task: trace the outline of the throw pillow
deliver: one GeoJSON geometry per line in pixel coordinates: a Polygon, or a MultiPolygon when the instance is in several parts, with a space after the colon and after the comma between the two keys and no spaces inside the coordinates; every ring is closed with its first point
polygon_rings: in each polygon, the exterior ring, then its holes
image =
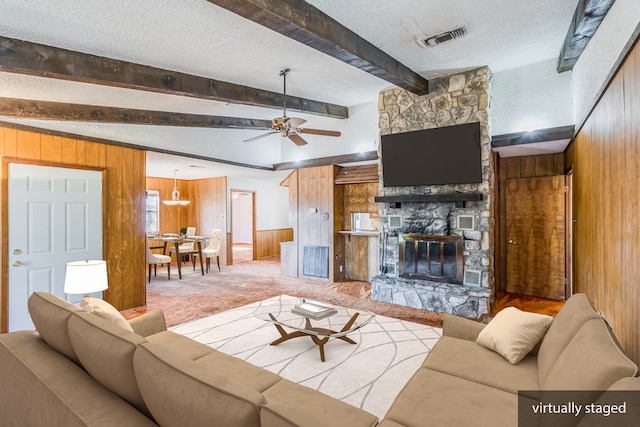
{"type": "Polygon", "coordinates": [[[514,307],[507,307],[499,312],[478,335],[476,342],[481,345],[496,352],[501,355],[512,364],[517,364],[531,351],[545,334],[553,319],[551,316],[522,311],[514,307]]]}
{"type": "Polygon", "coordinates": [[[88,312],[110,321],[126,330],[133,332],[133,329],[127,321],[118,310],[107,302],[97,298],[84,297],[81,303],[81,308],[88,312]]]}

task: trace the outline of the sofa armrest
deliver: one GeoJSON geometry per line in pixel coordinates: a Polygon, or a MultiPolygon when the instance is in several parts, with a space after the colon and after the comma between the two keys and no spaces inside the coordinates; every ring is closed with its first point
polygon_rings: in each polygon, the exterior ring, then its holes
{"type": "Polygon", "coordinates": [[[471,341],[475,341],[479,333],[486,325],[486,324],[470,319],[446,313],[445,312],[443,328],[443,336],[447,336],[471,341]]]}
{"type": "Polygon", "coordinates": [[[129,320],[129,323],[135,333],[144,337],[146,337],[161,332],[166,331],[167,329],[163,311],[160,309],[153,309],[142,315],[129,320]]]}

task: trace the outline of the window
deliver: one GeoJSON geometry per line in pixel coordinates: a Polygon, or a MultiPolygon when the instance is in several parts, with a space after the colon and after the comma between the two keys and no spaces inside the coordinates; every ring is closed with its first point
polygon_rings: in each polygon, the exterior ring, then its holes
{"type": "Polygon", "coordinates": [[[145,232],[151,234],[155,234],[159,232],[160,228],[160,209],[159,211],[160,203],[160,198],[158,190],[147,190],[145,200],[145,232]]]}

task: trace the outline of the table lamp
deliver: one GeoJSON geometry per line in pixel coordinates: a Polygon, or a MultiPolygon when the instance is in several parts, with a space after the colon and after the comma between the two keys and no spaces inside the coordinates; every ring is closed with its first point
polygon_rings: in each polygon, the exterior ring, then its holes
{"type": "Polygon", "coordinates": [[[66,263],[66,270],[64,288],[64,293],[69,294],[83,294],[86,299],[90,293],[106,290],[108,287],[108,280],[105,260],[87,260],[83,261],[77,261],[66,263]]]}

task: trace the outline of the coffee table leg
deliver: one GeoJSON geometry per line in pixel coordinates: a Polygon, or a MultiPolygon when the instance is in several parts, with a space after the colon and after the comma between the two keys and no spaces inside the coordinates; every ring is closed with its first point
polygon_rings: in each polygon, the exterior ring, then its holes
{"type": "MultiPolygon", "coordinates": [[[[305,336],[309,336],[312,340],[319,348],[321,361],[325,363],[324,345],[329,341],[329,336],[325,336],[324,338],[320,338],[316,335],[301,331],[295,331],[290,333],[286,332],[282,326],[277,323],[277,320],[273,314],[269,313],[269,316],[281,336],[281,337],[273,341],[270,345],[276,345],[293,338],[305,336]]],[[[309,318],[305,318],[305,328],[309,330],[314,330],[318,332],[330,334],[335,334],[338,332],[322,328],[313,328],[309,318]]],[[[343,332],[351,328],[360,313],[355,313],[350,319],[340,332],[343,332]]],[[[334,337],[351,344],[356,344],[356,342],[346,336],[342,336],[340,337],[334,337]]]]}
{"type": "Polygon", "coordinates": [[[310,335],[310,336],[315,344],[319,347],[321,361],[325,363],[324,343],[325,345],[329,338],[330,337],[326,337],[321,339],[314,335],[310,335]]]}
{"type": "Polygon", "coordinates": [[[282,326],[276,323],[276,319],[273,314],[269,314],[269,317],[274,321],[274,325],[278,331],[280,333],[281,337],[273,341],[270,345],[277,345],[281,343],[290,339],[303,336],[307,336],[308,334],[300,331],[296,331],[291,333],[287,333],[282,326]]]}

